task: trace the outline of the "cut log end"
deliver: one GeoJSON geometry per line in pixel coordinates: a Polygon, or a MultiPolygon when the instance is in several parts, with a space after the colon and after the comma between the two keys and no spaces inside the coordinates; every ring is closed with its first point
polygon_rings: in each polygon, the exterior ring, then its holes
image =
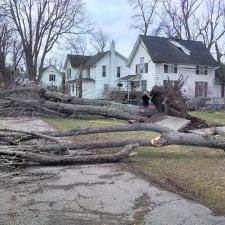
{"type": "Polygon", "coordinates": [[[164,139],[162,135],[161,135],[153,139],[151,139],[150,143],[151,141],[152,146],[157,147],[165,146],[167,144],[167,140],[165,138],[164,139]]]}

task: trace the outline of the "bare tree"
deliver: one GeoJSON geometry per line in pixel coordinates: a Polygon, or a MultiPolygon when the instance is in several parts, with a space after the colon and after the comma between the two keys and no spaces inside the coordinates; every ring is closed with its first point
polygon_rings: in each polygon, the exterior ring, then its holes
{"type": "Polygon", "coordinates": [[[134,21],[134,25],[132,27],[136,29],[145,35],[148,34],[150,26],[153,20],[155,13],[156,8],[159,1],[160,0],[128,0],[128,1],[134,12],[132,17],[134,21]]]}
{"type": "Polygon", "coordinates": [[[68,44],[67,49],[70,50],[71,50],[71,52],[77,55],[85,55],[85,54],[87,50],[87,40],[85,35],[79,35],[75,38],[71,39],[68,40],[68,44]]]}
{"type": "Polygon", "coordinates": [[[196,12],[199,8],[201,5],[203,1],[201,0],[179,0],[175,2],[176,1],[170,0],[164,0],[162,4],[164,8],[165,11],[162,17],[161,17],[165,33],[169,36],[176,36],[181,39],[185,39],[189,40],[196,39],[195,35],[195,31],[193,26],[194,24],[194,17],[196,12]]]}
{"type": "Polygon", "coordinates": [[[69,34],[84,33],[87,31],[88,27],[83,24],[87,22],[87,17],[85,13],[83,0],[5,0],[4,8],[9,18],[14,24],[17,31],[21,39],[24,52],[27,72],[29,79],[33,81],[41,80],[41,73],[46,56],[57,42],[64,36],[69,34]]]}
{"type": "Polygon", "coordinates": [[[9,69],[7,66],[6,59],[8,55],[10,50],[11,38],[12,31],[7,23],[4,23],[0,24],[0,79],[5,85],[9,85],[10,70],[9,69]]]}
{"type": "Polygon", "coordinates": [[[92,45],[98,53],[104,52],[104,51],[108,44],[110,40],[110,35],[107,33],[102,30],[104,29],[99,28],[97,31],[91,34],[91,43],[92,45]]]}
{"type": "Polygon", "coordinates": [[[205,0],[206,6],[202,17],[195,17],[196,24],[198,28],[199,33],[198,35],[202,40],[205,45],[210,50],[214,44],[224,37],[225,33],[225,4],[223,1],[213,0],[207,0],[206,2],[205,0]]]}

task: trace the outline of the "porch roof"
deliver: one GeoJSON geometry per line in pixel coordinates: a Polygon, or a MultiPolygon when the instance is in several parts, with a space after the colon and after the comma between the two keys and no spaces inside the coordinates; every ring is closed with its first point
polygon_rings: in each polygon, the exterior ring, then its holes
{"type": "Polygon", "coordinates": [[[126,82],[133,81],[136,79],[141,77],[141,75],[139,74],[137,75],[128,75],[124,77],[120,78],[120,81],[126,82]]]}
{"type": "MultiPolygon", "coordinates": [[[[82,78],[82,82],[94,82],[96,81],[92,78],[82,78]]],[[[78,79],[74,79],[76,80],[70,80],[66,82],[68,83],[76,83],[80,80],[78,79]]]]}

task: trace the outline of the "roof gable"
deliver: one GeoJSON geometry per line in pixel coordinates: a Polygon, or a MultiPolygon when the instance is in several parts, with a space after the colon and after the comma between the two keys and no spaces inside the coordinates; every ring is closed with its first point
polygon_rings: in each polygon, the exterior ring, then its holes
{"type": "MultiPolygon", "coordinates": [[[[99,53],[95,55],[91,56],[86,56],[76,55],[68,54],[67,57],[64,68],[65,67],[69,59],[70,62],[72,67],[80,67],[80,65],[83,65],[85,67],[91,67],[97,64],[99,61],[110,53],[110,51],[106,51],[106,52],[99,53]]],[[[124,60],[127,61],[127,59],[122,55],[116,51],[116,55],[117,55],[124,60]]]]}
{"type": "Polygon", "coordinates": [[[80,67],[80,65],[83,65],[92,57],[90,56],[76,55],[68,54],[67,57],[70,62],[72,67],[80,67]]]}
{"type": "Polygon", "coordinates": [[[153,61],[156,62],[177,63],[197,65],[204,65],[217,66],[217,62],[216,61],[208,50],[203,44],[203,43],[199,41],[181,40],[177,40],[176,42],[180,45],[182,46],[189,51],[189,54],[186,54],[183,49],[181,49],[173,43],[171,43],[171,39],[170,38],[166,38],[149,36],[144,36],[144,35],[140,37],[143,41],[153,61]]]}
{"type": "MultiPolygon", "coordinates": [[[[161,37],[153,36],[140,35],[138,40],[135,46],[136,50],[142,40],[153,62],[158,63],[162,63],[183,64],[198,65],[217,66],[218,64],[209,51],[203,44],[203,43],[199,41],[181,40],[173,40],[169,38],[165,38],[161,37]]],[[[132,52],[132,54],[135,54],[135,48],[132,52]]],[[[129,61],[133,59],[130,57],[129,61]]]]}
{"type": "Polygon", "coordinates": [[[97,62],[99,61],[109,53],[111,51],[107,51],[105,52],[96,54],[96,55],[90,57],[88,61],[86,62],[84,66],[86,67],[90,67],[96,65],[97,62]]]}
{"type": "Polygon", "coordinates": [[[43,68],[42,73],[46,72],[44,71],[51,69],[49,70],[53,70],[57,73],[61,75],[62,75],[64,74],[55,67],[56,66],[50,65],[48,66],[43,68]]]}

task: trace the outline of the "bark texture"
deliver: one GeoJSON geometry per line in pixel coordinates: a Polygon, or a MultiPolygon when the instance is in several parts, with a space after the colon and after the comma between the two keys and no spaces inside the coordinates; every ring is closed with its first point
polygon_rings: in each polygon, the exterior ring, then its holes
{"type": "Polygon", "coordinates": [[[126,146],[123,150],[119,152],[114,154],[104,155],[99,155],[79,156],[72,156],[74,155],[66,156],[56,156],[33,153],[14,151],[4,150],[0,150],[0,154],[20,157],[31,162],[37,163],[44,166],[65,165],[89,164],[102,163],[114,163],[119,162],[128,157],[131,152],[135,150],[138,146],[137,143],[136,145],[132,145],[126,146]]]}

